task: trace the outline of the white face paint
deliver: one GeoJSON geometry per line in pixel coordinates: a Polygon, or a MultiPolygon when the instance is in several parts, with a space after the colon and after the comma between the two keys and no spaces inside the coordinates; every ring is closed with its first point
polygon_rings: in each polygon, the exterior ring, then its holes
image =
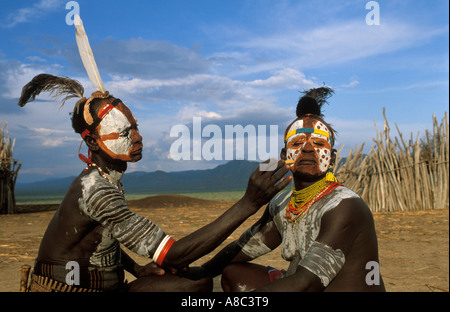
{"type": "Polygon", "coordinates": [[[105,145],[113,154],[120,155],[128,155],[131,149],[132,145],[132,140],[131,138],[132,132],[130,129],[131,125],[128,119],[123,112],[116,108],[113,108],[103,119],[100,124],[100,131],[99,133],[105,145]]]}
{"type": "MultiPolygon", "coordinates": [[[[328,169],[330,165],[331,159],[331,140],[328,138],[326,138],[329,145],[325,146],[321,148],[315,148],[315,150],[319,158],[319,168],[321,172],[326,172],[328,169]]],[[[332,136],[331,132],[321,121],[317,121],[314,126],[314,129],[325,131],[329,133],[330,137],[332,136]]],[[[323,135],[315,133],[311,133],[311,138],[315,138],[322,139],[325,137],[323,135]]]]}
{"type": "MultiPolygon", "coordinates": [[[[303,149],[304,145],[304,142],[302,145],[297,148],[293,149],[288,147],[287,150],[287,160],[291,160],[295,161],[300,153],[302,147],[303,149]]],[[[303,120],[298,120],[293,123],[288,132],[298,129],[304,128],[303,125],[303,120]]],[[[287,143],[291,142],[292,141],[301,136],[305,137],[306,139],[306,134],[302,133],[298,133],[300,134],[295,134],[288,139],[287,143]]]]}
{"type": "MultiPolygon", "coordinates": [[[[293,161],[294,163],[291,169],[295,170],[294,166],[298,158],[302,153],[307,143],[310,143],[314,149],[317,162],[317,169],[309,168],[303,169],[309,171],[310,174],[322,174],[326,172],[330,165],[332,148],[330,139],[324,135],[317,133],[297,133],[288,137],[286,144],[286,153],[287,161],[293,161]],[[318,172],[314,171],[318,170],[318,172]]],[[[330,137],[332,136],[331,132],[327,127],[327,126],[320,121],[312,117],[306,117],[296,121],[292,124],[287,133],[303,128],[308,128],[317,129],[328,133],[330,137]]]]}
{"type": "Polygon", "coordinates": [[[322,172],[326,172],[328,169],[329,168],[331,159],[330,150],[326,148],[315,148],[315,150],[318,155],[320,160],[319,165],[319,170],[322,172]]]}

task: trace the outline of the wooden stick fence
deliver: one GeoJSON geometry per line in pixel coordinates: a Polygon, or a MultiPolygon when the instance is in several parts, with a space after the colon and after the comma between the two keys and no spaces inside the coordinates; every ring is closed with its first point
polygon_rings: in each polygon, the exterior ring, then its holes
{"type": "Polygon", "coordinates": [[[20,163],[12,157],[15,143],[15,139],[10,139],[8,130],[6,130],[7,122],[5,121],[2,125],[0,122],[0,213],[15,213],[15,203],[14,188],[19,170],[22,164],[20,161],[20,163]]]}
{"type": "Polygon", "coordinates": [[[379,132],[376,126],[377,136],[368,155],[363,154],[364,143],[360,148],[356,147],[350,151],[345,163],[340,162],[340,153],[342,149],[338,152],[335,173],[339,181],[359,194],[366,202],[373,211],[402,211],[449,208],[449,128],[447,111],[440,124],[433,114],[433,133],[426,132],[424,138],[420,139],[418,135],[415,140],[412,134],[407,143],[396,125],[399,136],[392,140],[390,136],[390,129],[383,109],[384,124],[383,131],[379,132]]]}

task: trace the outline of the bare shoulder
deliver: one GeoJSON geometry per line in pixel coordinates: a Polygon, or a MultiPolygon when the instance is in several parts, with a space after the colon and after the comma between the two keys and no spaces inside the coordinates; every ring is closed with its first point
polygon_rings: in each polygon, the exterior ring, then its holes
{"type": "Polygon", "coordinates": [[[371,229],[373,226],[373,216],[371,211],[367,204],[358,196],[349,196],[351,197],[342,198],[333,209],[331,209],[324,214],[321,221],[322,225],[322,230],[333,233],[346,233],[350,236],[353,237],[364,231],[371,229]]]}
{"type": "Polygon", "coordinates": [[[87,175],[83,172],[74,179],[67,190],[65,195],[61,203],[59,211],[64,214],[79,215],[85,215],[80,209],[80,199],[83,199],[86,194],[84,190],[82,180],[87,175]]]}
{"type": "Polygon", "coordinates": [[[66,193],[62,202],[63,205],[64,203],[65,202],[70,202],[77,201],[77,200],[80,196],[82,192],[81,191],[81,175],[79,175],[73,180],[66,192],[66,193]]]}
{"type": "Polygon", "coordinates": [[[322,242],[334,248],[338,248],[342,250],[346,256],[350,254],[354,242],[359,241],[358,237],[367,237],[367,233],[374,233],[374,226],[373,217],[369,208],[363,200],[358,196],[356,197],[352,197],[344,198],[332,209],[323,214],[321,221],[321,228],[317,240],[322,242]]]}
{"type": "Polygon", "coordinates": [[[351,198],[342,199],[338,205],[333,209],[324,214],[322,222],[332,218],[333,222],[339,222],[357,224],[365,224],[366,222],[370,222],[373,218],[371,211],[367,204],[360,197],[355,197],[351,198]]]}
{"type": "Polygon", "coordinates": [[[329,210],[327,214],[332,214],[335,218],[337,214],[343,218],[352,220],[354,219],[358,220],[359,219],[372,218],[372,214],[370,209],[363,199],[356,193],[352,190],[344,186],[340,186],[333,192],[334,194],[331,198],[334,208],[329,210]]]}

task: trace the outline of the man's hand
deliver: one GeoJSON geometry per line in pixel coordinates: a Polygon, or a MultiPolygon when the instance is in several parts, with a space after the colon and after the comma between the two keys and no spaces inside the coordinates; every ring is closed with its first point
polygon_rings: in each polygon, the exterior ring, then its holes
{"type": "MultiPolygon", "coordinates": [[[[251,176],[250,176],[246,192],[242,200],[243,200],[249,205],[256,210],[270,201],[276,194],[287,186],[292,179],[292,175],[284,178],[285,174],[289,172],[289,166],[281,159],[277,164],[274,169],[269,171],[267,166],[263,166],[264,171],[261,171],[261,165],[255,170],[251,176]]],[[[264,162],[269,164],[269,161],[264,162]]]]}
{"type": "Polygon", "coordinates": [[[150,262],[150,263],[144,266],[139,265],[137,264],[135,265],[135,269],[136,277],[140,277],[150,275],[164,275],[166,271],[153,262],[150,262]]]}

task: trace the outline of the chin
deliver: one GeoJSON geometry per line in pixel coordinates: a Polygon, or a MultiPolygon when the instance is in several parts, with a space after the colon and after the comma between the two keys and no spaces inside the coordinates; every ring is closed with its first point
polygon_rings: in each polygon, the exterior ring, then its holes
{"type": "Polygon", "coordinates": [[[137,162],[142,159],[142,154],[137,154],[139,155],[134,155],[130,157],[130,162],[133,162],[131,163],[137,162]]]}
{"type": "Polygon", "coordinates": [[[294,173],[293,171],[293,178],[296,180],[308,182],[314,182],[319,180],[326,176],[322,173],[318,174],[316,174],[305,172],[295,171],[294,173]]]}

